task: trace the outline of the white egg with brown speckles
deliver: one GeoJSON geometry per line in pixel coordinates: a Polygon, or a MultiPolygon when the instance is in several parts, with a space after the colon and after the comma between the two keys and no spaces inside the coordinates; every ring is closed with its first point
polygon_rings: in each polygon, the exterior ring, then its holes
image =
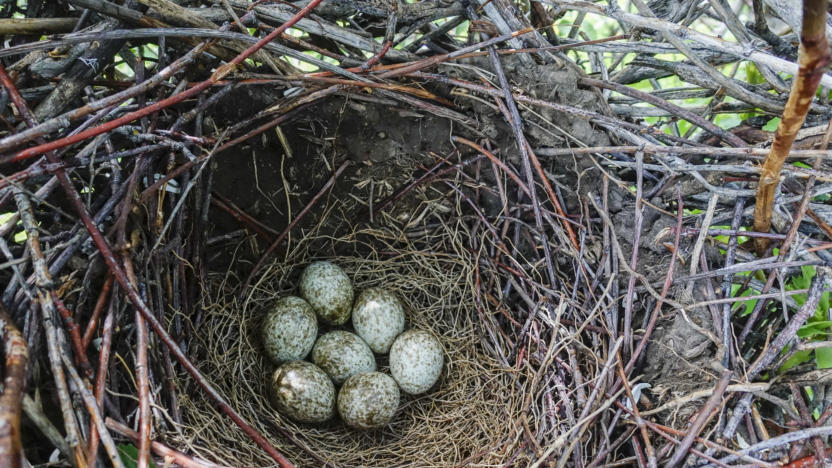
{"type": "Polygon", "coordinates": [[[354,375],[345,381],[338,394],[337,403],[338,412],[345,423],[353,428],[362,429],[372,429],[384,426],[391,422],[398,406],[400,396],[399,389],[394,380],[388,375],[378,372],[368,372],[354,375]]]}
{"type": "Polygon", "coordinates": [[[308,362],[302,361],[292,361],[281,366],[273,373],[272,386],[274,404],[280,412],[297,421],[310,423],[326,421],[333,416],[335,403],[335,389],[333,383],[323,370],[308,362]]]}
{"type": "Polygon", "coordinates": [[[419,330],[408,330],[397,337],[391,347],[389,356],[390,372],[402,391],[409,394],[417,394],[425,392],[433,386],[440,376],[444,361],[442,346],[436,337],[427,331],[419,330]]]}
{"type": "Polygon", "coordinates": [[[265,352],[270,359],[277,364],[288,361],[303,359],[308,355],[314,344],[317,333],[317,321],[312,307],[304,300],[298,297],[290,296],[279,299],[269,311],[263,324],[262,335],[265,352]]]}
{"type": "Polygon", "coordinates": [[[387,354],[395,338],[404,330],[405,322],[404,310],[399,300],[394,293],[382,288],[370,288],[360,293],[353,307],[352,316],[353,326],[359,336],[364,339],[373,351],[380,354],[387,354]]]}
{"type": "Polygon", "coordinates": [[[342,269],[333,263],[322,261],[312,263],[306,267],[301,276],[299,287],[301,296],[311,305],[320,319],[330,325],[342,325],[349,320],[354,296],[354,292],[350,279],[342,269]]]}
{"type": "Polygon", "coordinates": [[[352,375],[365,372],[371,372],[376,370],[376,364],[374,356],[370,348],[365,341],[356,334],[345,331],[337,330],[322,335],[317,341],[312,349],[311,358],[312,362],[326,372],[336,385],[340,385],[352,375]]]}

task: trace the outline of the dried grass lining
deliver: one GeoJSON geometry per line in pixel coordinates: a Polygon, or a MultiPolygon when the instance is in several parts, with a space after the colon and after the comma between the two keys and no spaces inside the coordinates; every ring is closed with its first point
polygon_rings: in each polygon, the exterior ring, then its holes
{"type": "MultiPolygon", "coordinates": [[[[238,411],[298,466],[320,466],[322,461],[340,466],[452,466],[469,463],[471,467],[506,462],[520,441],[522,406],[536,399],[526,396],[529,379],[501,365],[484,350],[481,338],[494,331],[484,327],[476,305],[472,254],[459,244],[459,233],[445,226],[426,245],[449,247],[453,254],[419,251],[400,234],[378,230],[357,232],[347,238],[336,239],[309,233],[282,259],[273,263],[241,304],[233,287],[239,282],[231,275],[214,279],[206,295],[206,315],[195,334],[202,338],[202,344],[189,350],[199,366],[238,411]],[[320,426],[296,424],[273,409],[266,395],[266,378],[274,367],[263,358],[257,332],[266,307],[279,296],[295,294],[298,274],[310,260],[326,258],[342,266],[353,279],[357,290],[372,286],[385,286],[397,292],[407,306],[407,327],[429,329],[441,337],[447,360],[437,389],[416,398],[404,395],[393,424],[377,432],[360,432],[348,428],[337,419],[320,426]],[[287,429],[298,444],[291,443],[273,423],[287,429]]],[[[209,459],[229,465],[272,466],[273,462],[200,395],[191,378],[179,379],[182,396],[198,395],[200,400],[182,400],[184,426],[179,433],[167,433],[164,438],[174,446],[186,446],[209,459]]],[[[383,370],[387,370],[386,358],[376,359],[383,370]]],[[[493,313],[483,300],[483,313],[493,313]]]]}

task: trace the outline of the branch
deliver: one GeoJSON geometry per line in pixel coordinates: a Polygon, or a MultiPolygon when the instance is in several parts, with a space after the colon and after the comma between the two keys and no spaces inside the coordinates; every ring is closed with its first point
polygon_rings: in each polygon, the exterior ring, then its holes
{"type": "MultiPolygon", "coordinates": [[[[795,80],[780,123],[777,128],[771,149],[764,162],[759,183],[754,214],[754,230],[767,233],[771,226],[771,214],[773,207],[775,189],[779,180],[780,172],[797,134],[803,123],[816,91],[830,60],[829,45],[825,35],[826,21],[826,2],[822,0],[805,0],[803,4],[803,22],[799,55],[799,71],[795,80]]],[[[769,245],[768,239],[755,239],[755,244],[758,254],[763,254],[769,245]]]]}

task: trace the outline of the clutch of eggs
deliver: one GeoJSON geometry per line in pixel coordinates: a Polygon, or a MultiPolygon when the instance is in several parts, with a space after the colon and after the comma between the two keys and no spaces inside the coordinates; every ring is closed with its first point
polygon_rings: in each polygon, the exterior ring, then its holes
{"type": "Polygon", "coordinates": [[[322,261],[310,264],[301,275],[299,287],[301,297],[290,296],[278,300],[268,312],[261,331],[266,355],[277,364],[281,364],[272,376],[271,388],[274,404],[280,412],[299,422],[313,423],[327,421],[337,411],[346,425],[358,429],[374,429],[390,424],[399,404],[401,391],[412,395],[428,391],[439,378],[444,362],[442,346],[433,334],[420,330],[405,331],[405,310],[394,293],[382,288],[370,288],[362,291],[353,304],[354,293],[352,283],[344,271],[333,263],[322,261]],[[330,331],[317,339],[318,319],[329,325],[342,325],[351,319],[356,333],[340,330],[330,331]],[[376,371],[375,353],[389,354],[390,376],[376,371]],[[341,387],[336,396],[335,384],[341,387]],[[308,355],[312,363],[303,361],[308,355]]]}

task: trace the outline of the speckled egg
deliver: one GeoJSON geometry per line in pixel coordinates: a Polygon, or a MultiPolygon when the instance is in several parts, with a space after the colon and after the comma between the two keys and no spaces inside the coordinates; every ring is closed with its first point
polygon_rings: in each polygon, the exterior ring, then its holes
{"type": "Polygon", "coordinates": [[[333,381],[336,385],[340,385],[352,375],[359,373],[376,371],[376,365],[374,356],[369,346],[358,335],[345,331],[332,331],[321,336],[315,344],[312,350],[311,359],[313,363],[321,368],[333,381]]]}
{"type": "Polygon", "coordinates": [[[293,361],[282,365],[274,372],[272,382],[273,397],[275,405],[280,412],[299,422],[320,422],[325,421],[334,415],[335,395],[335,388],[329,377],[319,368],[313,364],[303,361],[293,361]]]}
{"type": "Polygon", "coordinates": [[[441,345],[437,338],[429,332],[420,330],[408,330],[397,337],[391,347],[389,359],[391,373],[401,390],[409,394],[421,394],[431,388],[438,379],[442,369],[444,359],[441,345]]]}
{"type": "Polygon", "coordinates": [[[362,429],[370,429],[382,427],[392,420],[399,403],[400,393],[395,381],[387,375],[379,372],[369,372],[354,375],[346,380],[340,390],[337,401],[338,412],[345,423],[353,428],[362,429]]]}
{"type": "Polygon", "coordinates": [[[321,261],[310,264],[302,273],[299,286],[301,296],[308,301],[320,319],[331,325],[340,325],[346,323],[349,319],[354,296],[353,288],[350,279],[341,268],[331,262],[321,261]]]}
{"type": "Polygon", "coordinates": [[[274,362],[278,364],[287,361],[303,359],[308,355],[314,344],[317,333],[317,321],[313,309],[305,300],[290,295],[277,301],[267,315],[262,328],[262,336],[266,355],[274,362]]]}
{"type": "Polygon", "coordinates": [[[380,354],[387,354],[395,338],[404,330],[405,320],[404,309],[395,294],[383,288],[370,288],[360,293],[354,305],[352,313],[352,322],[357,334],[364,339],[373,351],[380,354]]]}

